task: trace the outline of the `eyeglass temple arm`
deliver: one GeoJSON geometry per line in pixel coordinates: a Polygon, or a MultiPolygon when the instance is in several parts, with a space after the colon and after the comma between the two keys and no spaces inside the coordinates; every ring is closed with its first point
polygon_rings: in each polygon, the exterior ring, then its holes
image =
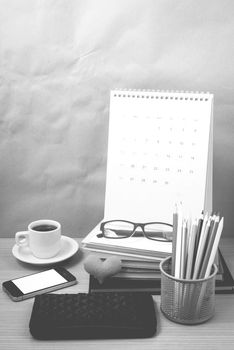
{"type": "Polygon", "coordinates": [[[101,238],[104,237],[103,233],[100,233],[96,235],[97,238],[101,238]]]}

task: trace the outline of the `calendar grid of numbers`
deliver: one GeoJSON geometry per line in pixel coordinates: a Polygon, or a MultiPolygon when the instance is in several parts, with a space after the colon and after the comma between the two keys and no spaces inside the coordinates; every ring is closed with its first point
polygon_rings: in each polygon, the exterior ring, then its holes
{"type": "Polygon", "coordinates": [[[211,209],[212,191],[206,191],[212,181],[212,113],[213,95],[206,93],[146,91],[115,90],[111,92],[106,186],[105,209],[105,218],[111,219],[115,218],[146,222],[154,220],[171,222],[175,204],[181,201],[189,215],[199,215],[206,205],[211,209]]]}

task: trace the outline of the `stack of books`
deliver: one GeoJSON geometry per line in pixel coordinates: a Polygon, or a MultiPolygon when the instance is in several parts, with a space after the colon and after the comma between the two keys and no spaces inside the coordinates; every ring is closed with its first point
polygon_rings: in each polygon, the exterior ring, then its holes
{"type": "MultiPolygon", "coordinates": [[[[172,253],[172,243],[166,242],[155,242],[144,237],[133,237],[117,240],[97,237],[100,231],[100,223],[85,237],[82,243],[83,248],[104,261],[106,259],[111,256],[118,256],[121,260],[121,271],[115,275],[106,279],[103,283],[99,283],[97,279],[90,275],[89,292],[125,291],[148,292],[152,294],[160,294],[161,288],[161,275],[159,266],[161,261],[172,253]]],[[[215,262],[218,267],[218,273],[216,277],[216,293],[234,293],[234,281],[223,256],[219,249],[215,262]]]]}
{"type": "Polygon", "coordinates": [[[134,285],[135,281],[138,283],[142,283],[150,281],[160,280],[160,270],[159,265],[162,260],[171,254],[172,250],[172,242],[154,241],[146,238],[142,235],[134,236],[122,239],[110,239],[103,237],[99,237],[100,231],[100,223],[90,232],[82,242],[83,248],[90,251],[94,255],[103,260],[111,256],[118,256],[121,261],[121,271],[112,277],[114,284],[118,284],[120,286],[121,281],[134,285]]]}
{"type": "MultiPolygon", "coordinates": [[[[128,278],[121,276],[121,274],[107,278],[101,285],[93,276],[90,276],[89,292],[101,292],[118,291],[125,292],[129,291],[144,292],[148,292],[152,294],[160,294],[161,290],[161,278],[160,274],[159,269],[155,271],[157,275],[155,278],[147,278],[146,273],[143,278],[128,278]]],[[[234,293],[234,281],[229,269],[222,254],[220,250],[217,258],[218,264],[218,272],[216,278],[216,283],[215,294],[223,294],[234,293]]]]}
{"type": "Polygon", "coordinates": [[[111,253],[96,252],[92,251],[91,255],[97,257],[104,262],[109,257],[114,256],[118,256],[121,261],[121,270],[111,278],[118,279],[120,278],[124,280],[152,280],[160,278],[160,270],[159,266],[162,259],[156,260],[146,259],[134,257],[123,255],[109,254],[111,253]]]}

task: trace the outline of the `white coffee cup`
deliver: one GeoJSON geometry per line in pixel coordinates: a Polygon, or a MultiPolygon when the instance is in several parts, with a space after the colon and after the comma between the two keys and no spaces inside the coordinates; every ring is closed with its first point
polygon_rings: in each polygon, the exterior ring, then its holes
{"type": "Polygon", "coordinates": [[[17,245],[21,247],[26,247],[28,246],[34,256],[44,259],[53,257],[58,254],[61,248],[61,226],[59,222],[52,220],[36,220],[38,221],[31,222],[28,226],[28,230],[26,231],[17,232],[15,235],[15,240],[17,245]]]}

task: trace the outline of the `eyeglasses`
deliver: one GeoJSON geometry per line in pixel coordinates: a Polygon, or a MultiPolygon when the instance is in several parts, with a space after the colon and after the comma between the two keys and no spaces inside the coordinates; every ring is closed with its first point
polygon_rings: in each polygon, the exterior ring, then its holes
{"type": "Polygon", "coordinates": [[[128,238],[133,236],[144,236],[149,239],[157,241],[162,241],[171,242],[172,240],[173,226],[169,224],[162,222],[137,223],[124,220],[109,220],[111,221],[102,222],[100,226],[101,233],[97,235],[98,238],[105,237],[105,238],[116,239],[128,238]]]}

